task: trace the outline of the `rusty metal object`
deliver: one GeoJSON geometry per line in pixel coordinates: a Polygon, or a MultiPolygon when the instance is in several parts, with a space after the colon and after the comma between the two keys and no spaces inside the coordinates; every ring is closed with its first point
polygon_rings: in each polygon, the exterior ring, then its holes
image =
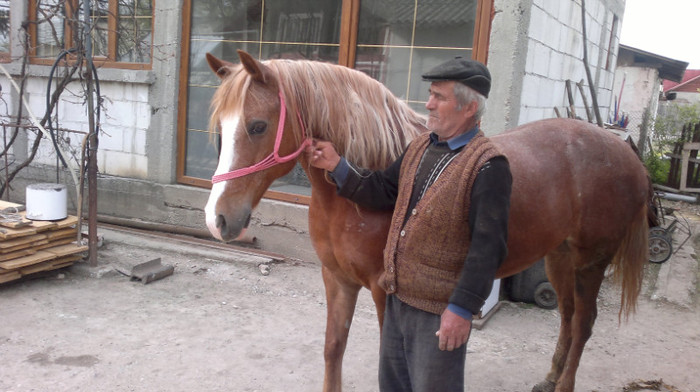
{"type": "Polygon", "coordinates": [[[161,258],[157,258],[147,262],[139,264],[133,267],[131,273],[131,280],[139,280],[144,284],[172,275],[174,272],[174,266],[170,265],[161,265],[161,258]]]}

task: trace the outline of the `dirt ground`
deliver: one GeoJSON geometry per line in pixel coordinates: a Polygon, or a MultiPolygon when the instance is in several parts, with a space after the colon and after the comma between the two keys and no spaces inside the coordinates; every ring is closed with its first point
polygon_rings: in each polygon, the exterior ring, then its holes
{"type": "MultiPolygon", "coordinates": [[[[0,286],[0,391],[320,391],[323,377],[323,347],[326,304],[319,265],[300,262],[276,262],[238,252],[227,252],[178,240],[103,228],[104,244],[99,253],[99,267],[92,268],[82,264],[31,279],[0,286]],[[145,285],[117,272],[156,257],[176,268],[173,275],[145,285]]],[[[698,236],[693,236],[682,251],[662,265],[648,264],[645,287],[634,318],[618,326],[619,290],[606,280],[599,301],[599,314],[592,338],[587,345],[578,374],[576,390],[602,392],[648,390],[700,392],[700,308],[697,298],[698,265],[693,248],[698,236]],[[667,385],[658,389],[642,388],[642,381],[667,385]]],[[[544,310],[529,304],[503,302],[482,329],[472,332],[467,358],[467,391],[528,391],[547,374],[558,331],[559,318],[556,310],[544,310]]],[[[368,291],[363,290],[356,310],[344,363],[344,391],[376,392],[376,379],[379,337],[375,313],[368,291]]]]}

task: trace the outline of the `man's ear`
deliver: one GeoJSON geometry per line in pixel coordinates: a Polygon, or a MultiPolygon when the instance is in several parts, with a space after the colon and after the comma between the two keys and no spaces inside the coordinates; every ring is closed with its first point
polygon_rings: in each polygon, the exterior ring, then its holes
{"type": "Polygon", "coordinates": [[[462,107],[462,112],[465,114],[466,118],[471,118],[475,116],[477,112],[478,108],[478,104],[476,100],[474,100],[462,107]]]}

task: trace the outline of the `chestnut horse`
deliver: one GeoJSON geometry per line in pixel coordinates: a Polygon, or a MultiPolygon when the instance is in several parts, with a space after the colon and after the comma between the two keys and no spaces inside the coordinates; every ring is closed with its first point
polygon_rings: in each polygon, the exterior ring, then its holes
{"type": "MultiPolygon", "coordinates": [[[[239,50],[240,64],[233,64],[207,54],[209,65],[223,81],[213,97],[211,127],[222,130],[222,150],[206,212],[207,225],[214,236],[224,241],[237,238],[247,226],[252,212],[271,183],[291,170],[298,161],[311,181],[309,222],[311,241],[320,259],[328,306],[324,356],[325,362],[324,391],[340,391],[342,360],[359,291],[364,286],[371,291],[381,327],[386,295],[376,282],[383,269],[382,255],[391,216],[387,213],[366,210],[336,195],[336,188],[322,170],[311,167],[303,150],[312,137],[331,141],[340,153],[359,166],[381,170],[397,157],[414,136],[425,131],[424,119],[391,94],[383,85],[359,72],[341,66],[311,61],[270,60],[262,63],[239,50]]],[[[530,123],[492,138],[510,160],[513,181],[507,257],[497,273],[498,278],[516,274],[544,256],[547,274],[557,294],[561,317],[560,334],[549,374],[532,391],[572,392],[579,361],[597,315],[596,299],[608,265],[622,284],[620,316],[634,310],[647,257],[648,209],[652,194],[646,170],[632,149],[612,133],[578,120],[553,119],[530,123]]]]}

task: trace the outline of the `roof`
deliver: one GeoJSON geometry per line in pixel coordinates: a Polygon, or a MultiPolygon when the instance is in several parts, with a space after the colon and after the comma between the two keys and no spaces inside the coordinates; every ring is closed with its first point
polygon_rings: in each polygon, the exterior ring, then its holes
{"type": "Polygon", "coordinates": [[[692,70],[686,70],[681,81],[680,82],[676,82],[668,80],[663,80],[663,91],[665,92],[669,91],[688,92],[697,92],[696,88],[700,87],[700,69],[694,69],[692,70]]]}
{"type": "Polygon", "coordinates": [[[660,78],[676,82],[680,82],[681,81],[689,63],[684,61],[676,60],[622,44],[619,45],[619,57],[623,57],[623,52],[631,55],[634,63],[629,65],[641,66],[645,66],[658,69],[660,78]]]}

